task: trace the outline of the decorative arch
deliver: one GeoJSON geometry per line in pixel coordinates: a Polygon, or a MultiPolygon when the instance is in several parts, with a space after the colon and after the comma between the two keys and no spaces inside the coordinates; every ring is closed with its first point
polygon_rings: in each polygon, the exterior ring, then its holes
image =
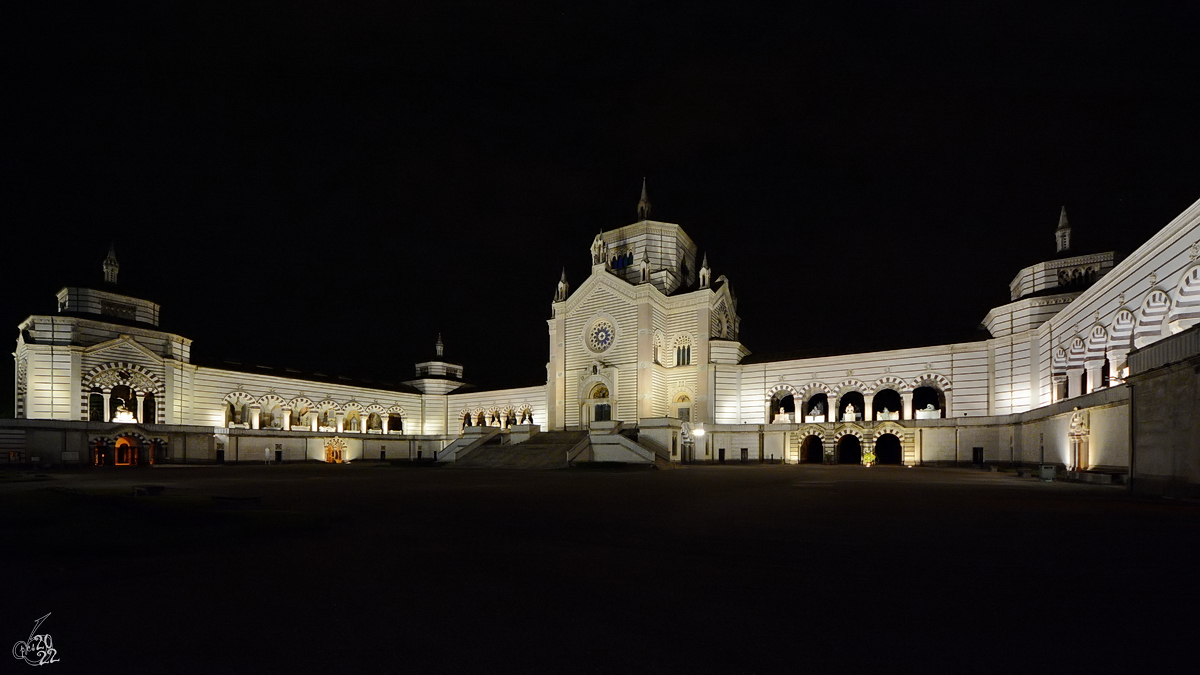
{"type": "Polygon", "coordinates": [[[1090,330],[1085,347],[1085,363],[1089,365],[1094,365],[1099,362],[1103,362],[1106,357],[1106,352],[1109,341],[1109,335],[1105,328],[1101,325],[1097,324],[1090,330]]]}
{"type": "Polygon", "coordinates": [[[933,372],[926,372],[919,375],[911,380],[911,388],[914,389],[924,386],[932,387],[940,390],[944,393],[949,392],[952,388],[950,380],[940,374],[933,372]]]}
{"type": "Polygon", "coordinates": [[[1084,363],[1087,351],[1086,345],[1082,338],[1076,337],[1071,340],[1067,349],[1067,369],[1074,369],[1084,367],[1084,363]]]}
{"type": "Polygon", "coordinates": [[[1176,289],[1174,305],[1167,316],[1167,325],[1171,333],[1178,333],[1200,322],[1200,265],[1196,265],[1183,274],[1176,289]]]}
{"type": "Polygon", "coordinates": [[[776,394],[784,391],[793,396],[794,400],[800,400],[800,392],[790,384],[780,383],[767,389],[766,396],[766,400],[768,403],[773,402],[776,394]]]}
{"type": "Polygon", "coordinates": [[[1137,324],[1134,330],[1133,339],[1134,347],[1142,347],[1158,340],[1162,334],[1162,327],[1170,306],[1170,298],[1166,293],[1157,289],[1150,291],[1144,299],[1137,313],[1137,324]]]}
{"type": "Polygon", "coordinates": [[[797,433],[797,438],[801,440],[811,436],[815,436],[821,439],[823,443],[827,440],[826,432],[821,427],[813,425],[807,425],[800,428],[797,433]]]}
{"type": "Polygon", "coordinates": [[[1052,357],[1052,370],[1056,373],[1065,373],[1067,366],[1067,353],[1065,348],[1060,346],[1054,349],[1052,357]]]}
{"type": "Polygon", "coordinates": [[[905,443],[912,434],[912,432],[893,422],[884,422],[875,427],[875,438],[888,434],[894,436],[899,439],[901,443],[905,443]]]}
{"type": "Polygon", "coordinates": [[[841,440],[844,436],[851,435],[856,436],[861,443],[864,439],[864,434],[860,429],[853,427],[844,427],[837,431],[833,439],[835,443],[841,440]]]}
{"type": "Polygon", "coordinates": [[[800,396],[807,400],[816,394],[823,393],[829,397],[833,397],[833,391],[831,387],[821,382],[812,381],[800,389],[800,396]]]}
{"type": "Polygon", "coordinates": [[[886,375],[871,385],[870,393],[873,395],[883,389],[892,389],[902,394],[911,390],[903,379],[892,375],[886,375]]]}
{"type": "Polygon", "coordinates": [[[405,409],[401,406],[397,405],[393,405],[386,408],[386,412],[390,414],[396,414],[402,417],[406,417],[405,409]]]}
{"type": "Polygon", "coordinates": [[[152,371],[141,365],[122,362],[108,362],[91,368],[82,379],[83,389],[87,390],[98,388],[104,393],[110,393],[113,387],[124,385],[139,393],[153,393],[157,395],[165,394],[165,388],[160,378],[152,371]]]}
{"type": "Polygon", "coordinates": [[[855,379],[846,379],[841,382],[834,388],[839,399],[846,393],[852,391],[857,391],[865,395],[869,393],[870,389],[866,384],[859,380],[855,379]]]}
{"type": "Polygon", "coordinates": [[[1109,347],[1119,349],[1131,347],[1131,340],[1136,323],[1136,319],[1133,313],[1126,309],[1122,309],[1115,314],[1109,334],[1109,347]]]}
{"type": "Polygon", "coordinates": [[[664,332],[656,329],[653,334],[652,341],[652,352],[653,362],[661,365],[664,358],[663,353],[665,349],[666,338],[664,332]]]}
{"type": "MultiPolygon", "coordinates": [[[[80,405],[81,419],[91,419],[91,410],[89,398],[94,394],[110,395],[115,387],[124,386],[128,388],[144,401],[148,395],[152,398],[154,418],[148,418],[148,413],[143,410],[134,411],[138,419],[152,423],[164,418],[166,407],[165,387],[159,377],[152,371],[142,365],[123,362],[108,362],[91,368],[86,375],[81,378],[80,405]]],[[[27,366],[22,359],[17,370],[17,406],[22,409],[26,388],[27,366]]],[[[109,410],[102,415],[105,420],[109,419],[109,410]]]]}

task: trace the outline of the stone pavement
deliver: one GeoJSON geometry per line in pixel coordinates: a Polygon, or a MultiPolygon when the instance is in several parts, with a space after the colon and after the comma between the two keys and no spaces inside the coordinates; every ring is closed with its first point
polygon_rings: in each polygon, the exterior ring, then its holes
{"type": "Polygon", "coordinates": [[[356,464],[134,469],[55,475],[49,483],[0,485],[5,541],[21,543],[2,559],[7,588],[0,635],[23,640],[31,622],[49,611],[63,660],[55,672],[476,672],[853,672],[921,668],[960,672],[1136,667],[1175,671],[1198,594],[1190,566],[1200,551],[1200,508],[1191,503],[1131,498],[1119,487],[1055,483],[962,469],[836,466],[692,466],[676,471],[455,471],[356,464]],[[39,543],[76,534],[24,511],[21,493],[49,485],[115,493],[146,483],[165,485],[161,499],[202,508],[213,495],[260,498],[262,516],[318,517],[321,527],[227,538],[210,528],[181,548],[159,549],[148,539],[176,531],[157,521],[147,533],[146,550],[78,551],[68,557],[38,554],[39,543]],[[35,518],[36,528],[17,526],[23,517],[35,518]]]}

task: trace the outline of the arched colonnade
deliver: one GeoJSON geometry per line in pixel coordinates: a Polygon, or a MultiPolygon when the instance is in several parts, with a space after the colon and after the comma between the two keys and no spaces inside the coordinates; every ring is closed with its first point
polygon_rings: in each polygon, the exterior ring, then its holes
{"type": "Polygon", "coordinates": [[[1101,321],[1097,311],[1095,323],[1083,331],[1075,330],[1056,338],[1056,346],[1052,352],[1052,383],[1050,395],[1053,402],[1089,393],[1105,387],[1123,383],[1128,374],[1127,357],[1132,349],[1144,347],[1200,323],[1200,264],[1192,264],[1174,283],[1159,284],[1156,275],[1150,274],[1151,288],[1144,294],[1134,310],[1127,309],[1124,293],[1117,297],[1119,308],[1106,323],[1101,321]]]}
{"type": "Polygon", "coordinates": [[[224,425],[229,428],[268,429],[283,431],[302,431],[343,433],[404,434],[405,409],[400,406],[375,403],[364,405],[356,401],[340,402],[330,399],[315,401],[306,397],[298,397],[287,400],[273,393],[256,398],[243,390],[228,393],[223,399],[224,425]]]}
{"type": "Polygon", "coordinates": [[[890,375],[885,376],[869,384],[856,379],[846,379],[832,386],[818,381],[799,388],[783,382],[768,389],[766,399],[766,419],[770,422],[819,423],[848,422],[876,422],[949,417],[950,413],[952,385],[947,378],[937,373],[927,372],[909,380],[890,375]]]}
{"type": "Polygon", "coordinates": [[[842,427],[833,432],[824,426],[808,424],[791,434],[791,445],[795,450],[794,458],[799,463],[842,464],[865,464],[870,457],[874,456],[873,464],[886,465],[912,465],[917,463],[914,435],[912,431],[893,423],[885,423],[871,428],[856,425],[842,427]]]}

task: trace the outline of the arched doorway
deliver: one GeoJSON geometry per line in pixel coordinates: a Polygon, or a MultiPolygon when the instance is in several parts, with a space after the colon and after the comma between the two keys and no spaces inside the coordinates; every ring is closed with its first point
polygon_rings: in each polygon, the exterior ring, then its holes
{"type": "Polygon", "coordinates": [[[876,456],[876,463],[880,465],[901,465],[903,462],[903,452],[901,443],[898,437],[891,433],[886,433],[877,437],[875,443],[874,452],[876,456]]]}
{"type": "Polygon", "coordinates": [[[813,434],[804,439],[801,448],[801,455],[800,459],[801,463],[818,464],[823,463],[824,459],[824,451],[822,438],[813,434]]]}
{"type": "Polygon", "coordinates": [[[692,403],[690,397],[686,394],[681,393],[674,399],[673,406],[676,418],[684,422],[692,422],[692,403]]]}
{"type": "Polygon", "coordinates": [[[117,466],[126,466],[137,465],[141,458],[141,447],[139,442],[136,438],[129,436],[122,436],[117,439],[114,444],[114,464],[117,466]]]}
{"type": "Polygon", "coordinates": [[[590,391],[584,405],[584,420],[585,426],[591,422],[611,421],[611,407],[610,392],[605,384],[596,384],[590,391]]]}
{"type": "Polygon", "coordinates": [[[865,407],[863,393],[856,391],[851,391],[841,396],[838,405],[838,410],[837,421],[845,421],[862,420],[865,407]],[[854,412],[850,413],[851,405],[854,412]],[[852,413],[853,417],[847,417],[852,413]]]}
{"type": "Polygon", "coordinates": [[[882,420],[898,420],[902,418],[902,400],[900,394],[892,389],[881,389],[872,397],[872,419],[877,421],[882,420]]]}
{"type": "Polygon", "coordinates": [[[860,439],[852,434],[847,434],[838,440],[837,449],[837,462],[840,464],[862,464],[862,452],[860,439]]]}
{"type": "Polygon", "coordinates": [[[96,466],[111,466],[114,462],[114,454],[112,449],[108,443],[102,439],[98,439],[93,443],[92,452],[92,463],[96,466]]]}

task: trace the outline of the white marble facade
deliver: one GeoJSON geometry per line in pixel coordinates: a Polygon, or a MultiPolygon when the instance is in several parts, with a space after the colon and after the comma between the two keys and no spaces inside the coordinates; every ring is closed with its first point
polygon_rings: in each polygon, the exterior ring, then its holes
{"type": "MultiPolygon", "coordinates": [[[[1128,353],[1200,323],[1200,205],[1197,201],[1121,262],[1110,251],[1071,255],[1070,227],[1063,215],[1046,261],[1019,271],[1010,285],[1011,301],[983,317],[989,340],[781,361],[754,355],[738,341],[740,319],[729,279],[712,273],[708,258],[679,225],[647,219],[596,235],[590,246],[591,273],[574,289],[564,274],[557,287],[548,324],[547,385],[480,393],[462,387],[463,365],[443,361],[440,354],[416,367],[414,380],[390,389],[311,381],[264,369],[251,373],[192,364],[190,339],[158,330],[158,305],[119,293],[115,255],[105,261],[105,282],[98,290],[70,287],[59,292],[59,314],[31,316],[21,324],[16,350],[16,417],[33,420],[129,422],[144,426],[163,425],[277,434],[343,434],[394,440],[419,438],[443,447],[469,426],[533,425],[546,430],[579,428],[618,419],[628,427],[650,418],[673,418],[709,432],[695,459],[748,456],[802,461],[810,439],[819,439],[825,453],[851,436],[864,445],[891,434],[902,444],[905,464],[948,455],[945,429],[954,429],[955,461],[961,461],[963,442],[978,442],[987,461],[1057,461],[1070,467],[1084,462],[1066,452],[1069,432],[1033,439],[1027,429],[1064,413],[1071,400],[1128,410],[1119,394],[1096,396],[1123,383],[1128,353]]],[[[1121,465],[1120,433],[1112,432],[1113,444],[1101,465],[1121,465]]],[[[1095,418],[1109,421],[1111,410],[1095,418]]]]}

